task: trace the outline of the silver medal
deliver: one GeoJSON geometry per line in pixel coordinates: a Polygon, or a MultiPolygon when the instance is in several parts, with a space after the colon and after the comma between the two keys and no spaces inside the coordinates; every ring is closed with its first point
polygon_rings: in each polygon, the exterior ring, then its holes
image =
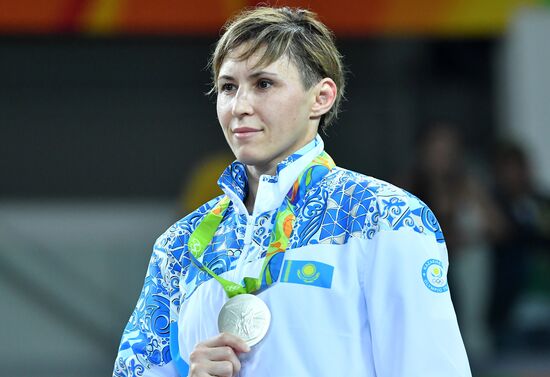
{"type": "Polygon", "coordinates": [[[225,303],[220,312],[218,318],[218,328],[220,332],[226,332],[240,337],[251,347],[259,342],[266,334],[270,325],[271,315],[270,311],[265,302],[256,296],[251,294],[240,294],[230,299],[225,303]]]}

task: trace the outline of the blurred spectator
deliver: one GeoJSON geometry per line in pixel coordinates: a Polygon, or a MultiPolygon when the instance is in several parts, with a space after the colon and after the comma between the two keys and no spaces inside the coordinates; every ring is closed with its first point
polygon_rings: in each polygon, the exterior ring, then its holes
{"type": "Polygon", "coordinates": [[[216,153],[212,153],[201,159],[195,164],[194,168],[182,185],[179,202],[179,217],[183,217],[193,210],[199,207],[214,198],[223,193],[217,184],[218,179],[222,173],[234,160],[234,156],[227,151],[220,151],[216,153]]]}
{"type": "Polygon", "coordinates": [[[491,289],[491,241],[502,237],[504,220],[496,204],[488,193],[485,181],[475,174],[467,165],[467,154],[463,148],[461,138],[457,130],[452,125],[437,123],[426,130],[419,140],[416,162],[411,171],[405,178],[403,185],[432,208],[441,225],[448,249],[450,262],[449,275],[449,283],[465,344],[473,368],[487,358],[491,350],[491,345],[487,322],[488,306],[491,289]]]}
{"type": "MultiPolygon", "coordinates": [[[[499,145],[496,149],[493,163],[495,183],[495,194],[498,204],[506,219],[506,233],[494,245],[494,261],[493,288],[490,319],[498,350],[506,351],[519,346],[530,346],[532,342],[525,332],[529,329],[539,339],[535,341],[539,345],[550,346],[550,312],[548,300],[550,280],[548,279],[550,250],[550,200],[534,189],[529,162],[525,151],[515,144],[507,142],[499,145]],[[530,283],[536,285],[531,290],[539,289],[546,297],[546,313],[540,323],[521,323],[518,313],[527,309],[528,303],[520,307],[520,299],[526,296],[530,283]],[[546,263],[536,263],[535,260],[545,261],[546,263]],[[542,254],[537,255],[537,250],[542,250],[542,254]],[[547,271],[543,271],[545,264],[547,271]]],[[[531,317],[533,322],[540,316],[531,317]]],[[[524,319],[529,315],[523,315],[524,319]]]]}

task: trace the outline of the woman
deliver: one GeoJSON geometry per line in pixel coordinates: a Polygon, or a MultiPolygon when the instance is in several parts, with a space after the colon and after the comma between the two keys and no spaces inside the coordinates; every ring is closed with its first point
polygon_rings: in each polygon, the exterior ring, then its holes
{"type": "Polygon", "coordinates": [[[337,115],[344,88],[342,62],[330,32],[309,10],[261,7],[240,14],[228,24],[212,56],[213,90],[217,95],[217,115],[224,134],[237,160],[226,169],[218,181],[226,195],[213,199],[171,227],[156,243],[143,290],[123,336],[113,375],[118,376],[336,376],[353,375],[376,376],[470,376],[469,368],[446,283],[447,257],[443,237],[433,214],[423,203],[405,191],[382,181],[337,167],[325,151],[317,129],[329,127],[337,115]]]}

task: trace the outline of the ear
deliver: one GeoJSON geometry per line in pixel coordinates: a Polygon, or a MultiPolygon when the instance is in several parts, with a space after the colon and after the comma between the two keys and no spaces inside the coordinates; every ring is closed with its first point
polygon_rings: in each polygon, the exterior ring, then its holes
{"type": "Polygon", "coordinates": [[[334,81],[330,78],[323,78],[320,82],[315,85],[314,90],[314,102],[311,108],[310,117],[313,118],[319,118],[330,110],[333,105],[336,98],[337,92],[337,87],[334,81]]]}

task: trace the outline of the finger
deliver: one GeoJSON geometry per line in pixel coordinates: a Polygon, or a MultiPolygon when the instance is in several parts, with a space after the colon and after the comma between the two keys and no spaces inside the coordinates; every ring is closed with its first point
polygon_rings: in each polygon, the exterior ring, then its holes
{"type": "Polygon", "coordinates": [[[210,363],[209,364],[208,373],[213,376],[222,377],[232,377],[239,372],[234,370],[234,366],[231,362],[227,361],[215,361],[210,363]]]}
{"type": "Polygon", "coordinates": [[[208,359],[214,361],[230,361],[233,365],[235,370],[240,370],[241,366],[240,361],[235,352],[230,346],[221,346],[223,347],[210,348],[209,350],[208,359]]]}
{"type": "Polygon", "coordinates": [[[190,376],[195,377],[217,376],[222,377],[235,375],[240,371],[241,367],[240,361],[231,347],[228,346],[212,348],[201,347],[190,354],[190,376]]]}
{"type": "Polygon", "coordinates": [[[232,348],[236,353],[249,352],[250,348],[246,342],[239,337],[232,334],[226,333],[220,333],[219,335],[213,338],[209,339],[202,343],[205,347],[217,347],[228,346],[232,348]]]}
{"type": "Polygon", "coordinates": [[[189,373],[188,377],[211,377],[210,373],[208,373],[204,366],[201,364],[195,364],[191,363],[189,366],[189,373]]]}

